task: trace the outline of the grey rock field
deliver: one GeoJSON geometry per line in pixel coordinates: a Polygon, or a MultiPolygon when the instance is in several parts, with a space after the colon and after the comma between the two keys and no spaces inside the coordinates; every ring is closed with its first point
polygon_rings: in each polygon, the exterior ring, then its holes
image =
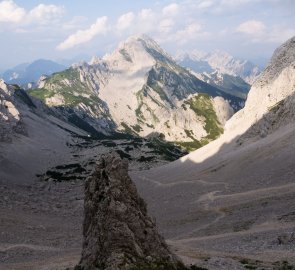
{"type": "Polygon", "coordinates": [[[169,251],[159,235],[163,236],[170,250],[188,266],[192,264],[211,270],[249,269],[266,270],[294,269],[295,261],[295,102],[295,63],[294,58],[295,38],[293,37],[276,50],[268,66],[252,86],[244,108],[233,115],[224,125],[224,133],[217,139],[185,156],[170,145],[160,141],[152,142],[146,138],[138,138],[131,140],[127,138],[104,138],[95,140],[84,130],[74,125],[59,111],[29,97],[34,106],[23,95],[21,99],[13,94],[16,89],[5,90],[6,84],[2,84],[0,112],[4,115],[0,124],[8,128],[10,140],[2,139],[0,146],[0,270],[53,270],[72,269],[78,264],[83,253],[81,264],[89,260],[87,246],[99,253],[93,260],[103,261],[108,258],[118,259],[117,255],[112,256],[102,243],[95,244],[99,232],[92,221],[93,216],[106,232],[114,232],[108,236],[113,250],[123,247],[117,237],[127,236],[132,252],[147,258],[145,243],[138,240],[145,235],[138,233],[130,241],[130,230],[121,230],[121,226],[134,226],[134,232],[142,232],[139,228],[149,228],[150,245],[155,248],[162,247],[160,255],[166,256],[169,251]],[[115,150],[121,157],[129,160],[129,172],[125,161],[120,163],[116,157],[106,157],[109,163],[99,162],[93,176],[89,178],[102,154],[106,154],[115,150]],[[103,204],[91,204],[90,196],[104,191],[105,203],[109,202],[112,211],[107,211],[103,204]],[[82,254],[83,240],[83,210],[85,202],[86,220],[84,224],[84,248],[82,254]],[[20,122],[25,132],[19,132],[14,127],[20,122]],[[108,180],[118,187],[111,190],[107,187],[108,180]],[[86,201],[84,202],[84,184],[86,180],[86,201]],[[109,215],[114,223],[102,216],[109,215]],[[10,107],[3,106],[6,101],[11,103],[10,107]],[[133,205],[126,208],[127,201],[133,205]],[[166,157],[173,156],[170,161],[166,157]]]}

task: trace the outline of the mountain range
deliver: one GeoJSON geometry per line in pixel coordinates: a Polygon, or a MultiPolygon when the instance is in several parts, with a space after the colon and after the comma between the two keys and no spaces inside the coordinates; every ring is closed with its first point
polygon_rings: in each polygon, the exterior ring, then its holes
{"type": "MultiPolygon", "coordinates": [[[[54,269],[64,269],[76,265],[81,254],[83,203],[83,183],[88,178],[101,155],[114,151],[130,162],[130,175],[143,199],[147,202],[148,210],[171,249],[187,264],[193,264],[209,270],[226,269],[294,269],[295,226],[294,211],[295,205],[294,164],[295,112],[295,36],[276,49],[269,64],[259,76],[255,75],[255,67],[251,68],[244,79],[255,80],[247,94],[249,85],[237,73],[227,74],[224,69],[201,70],[197,71],[187,65],[181,66],[154,41],[146,36],[134,36],[123,42],[110,54],[41,78],[36,89],[23,90],[20,86],[0,80],[0,216],[0,265],[12,269],[18,268],[40,269],[40,265],[54,269]],[[189,150],[198,149],[188,154],[184,149],[189,150]]],[[[124,216],[124,207],[114,200],[109,205],[116,205],[120,218],[124,216]]],[[[225,56],[228,69],[242,65],[231,62],[225,56]]],[[[105,180],[112,181],[103,171],[104,163],[100,174],[105,180]]],[[[113,189],[114,199],[119,191],[113,189]]],[[[144,238],[145,233],[139,230],[139,234],[144,238]]],[[[117,172],[115,165],[110,170],[117,172]]],[[[101,197],[95,199],[99,205],[101,197]]],[[[90,185],[89,190],[95,189],[90,185]]]]}
{"type": "Polygon", "coordinates": [[[176,57],[177,62],[182,65],[193,70],[198,73],[202,73],[205,72],[209,73],[217,71],[223,74],[227,74],[232,76],[236,76],[240,77],[249,84],[252,84],[259,75],[261,73],[261,69],[250,61],[237,59],[228,53],[223,51],[217,50],[211,53],[206,53],[198,50],[194,50],[188,53],[184,52],[178,54],[176,57]]]}
{"type": "MultiPolygon", "coordinates": [[[[25,87],[30,95],[42,100],[46,104],[51,107],[62,107],[65,117],[80,127],[87,126],[87,131],[96,136],[100,133],[108,134],[117,131],[128,133],[137,136],[153,136],[157,134],[165,137],[165,140],[173,142],[190,150],[197,148],[218,137],[223,131],[223,125],[233,113],[243,107],[250,85],[239,77],[222,73],[218,70],[226,71],[231,74],[240,70],[248,63],[235,60],[230,56],[223,53],[207,56],[207,65],[211,64],[216,70],[211,73],[198,73],[194,70],[184,68],[178,64],[149,37],[143,35],[130,38],[120,44],[114,52],[100,59],[95,57],[88,63],[75,64],[70,68],[65,70],[64,66],[48,60],[39,60],[29,64],[24,64],[5,72],[3,76],[7,83],[19,83],[25,87]],[[228,66],[237,67],[235,71],[230,70],[228,66]],[[228,59],[235,63],[230,66],[228,59]],[[217,63],[221,63],[219,67],[212,59],[215,59],[217,63]],[[161,119],[156,115],[162,115],[161,119]],[[217,61],[218,56],[222,59],[217,61]]],[[[186,62],[179,59],[179,63],[185,64],[186,62]]],[[[196,60],[196,52],[191,59],[196,60]]],[[[201,61],[206,61],[204,56],[201,61]]]]}
{"type": "Polygon", "coordinates": [[[62,71],[62,70],[66,69],[66,66],[62,65],[51,60],[39,59],[31,63],[27,63],[21,64],[11,69],[7,70],[0,75],[7,83],[12,84],[17,84],[24,87],[28,87],[28,84],[33,84],[37,82],[42,75],[50,75],[56,72],[62,71]]]}
{"type": "Polygon", "coordinates": [[[243,105],[245,96],[239,96],[221,87],[217,87],[200,80],[189,71],[179,65],[154,41],[146,36],[136,36],[128,39],[120,44],[114,52],[105,56],[101,59],[93,58],[91,62],[75,65],[64,71],[56,73],[40,82],[38,88],[27,91],[30,95],[41,99],[49,106],[64,107],[66,111],[74,112],[79,118],[87,121],[97,132],[108,133],[114,131],[119,131],[142,137],[151,136],[158,134],[162,136],[168,141],[190,148],[196,148],[218,137],[223,131],[223,126],[226,120],[232,115],[234,110],[240,109],[243,105]]]}

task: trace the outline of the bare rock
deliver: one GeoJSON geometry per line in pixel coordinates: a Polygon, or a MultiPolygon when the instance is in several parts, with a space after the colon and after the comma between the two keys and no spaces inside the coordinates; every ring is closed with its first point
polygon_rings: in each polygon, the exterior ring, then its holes
{"type": "Polygon", "coordinates": [[[289,233],[283,234],[278,236],[277,241],[277,242],[279,245],[283,245],[294,244],[295,242],[295,233],[293,232],[288,234],[289,233]]]}
{"type": "Polygon", "coordinates": [[[131,269],[184,269],[183,265],[170,251],[164,240],[158,233],[155,224],[148,215],[146,205],[143,199],[138,195],[136,187],[128,175],[128,165],[127,161],[123,160],[116,154],[109,154],[101,158],[92,177],[87,180],[85,186],[85,197],[84,208],[85,214],[83,228],[83,234],[84,238],[82,256],[79,264],[76,269],[90,270],[95,269],[118,270],[122,269],[126,270],[131,269]]]}
{"type": "Polygon", "coordinates": [[[12,134],[16,133],[25,134],[25,128],[21,118],[22,118],[21,114],[16,106],[16,102],[14,96],[14,87],[5,83],[1,78],[0,81],[0,142],[10,142],[12,139],[12,134]]]}

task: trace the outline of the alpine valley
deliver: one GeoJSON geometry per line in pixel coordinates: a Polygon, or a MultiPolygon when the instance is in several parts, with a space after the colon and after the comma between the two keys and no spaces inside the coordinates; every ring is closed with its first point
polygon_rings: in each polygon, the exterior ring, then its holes
{"type": "Polygon", "coordinates": [[[235,59],[227,53],[186,53],[173,58],[148,36],[132,36],[123,42],[111,53],[101,58],[93,57],[89,63],[83,62],[52,72],[47,69],[33,79],[33,84],[19,86],[13,81],[0,80],[0,266],[4,270],[124,269],[175,269],[208,270],[247,269],[295,269],[295,202],[294,165],[295,61],[295,36],[277,49],[265,70],[261,71],[252,63],[235,59]]]}

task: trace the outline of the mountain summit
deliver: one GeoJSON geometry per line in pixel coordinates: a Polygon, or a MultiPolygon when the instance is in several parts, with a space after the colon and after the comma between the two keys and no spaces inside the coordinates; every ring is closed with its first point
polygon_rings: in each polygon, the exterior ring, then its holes
{"type": "Polygon", "coordinates": [[[49,106],[62,106],[73,109],[80,118],[85,119],[96,129],[102,132],[109,132],[113,130],[117,130],[140,136],[151,136],[161,133],[166,140],[181,143],[192,144],[198,147],[219,136],[222,132],[223,125],[233,112],[232,106],[237,107],[244,100],[227,93],[198,79],[187,70],[179,65],[153,40],[145,35],[131,37],[121,44],[110,54],[105,55],[102,59],[93,58],[91,62],[74,66],[66,71],[55,74],[43,81],[42,89],[30,90],[30,94],[43,99],[49,106]]]}

